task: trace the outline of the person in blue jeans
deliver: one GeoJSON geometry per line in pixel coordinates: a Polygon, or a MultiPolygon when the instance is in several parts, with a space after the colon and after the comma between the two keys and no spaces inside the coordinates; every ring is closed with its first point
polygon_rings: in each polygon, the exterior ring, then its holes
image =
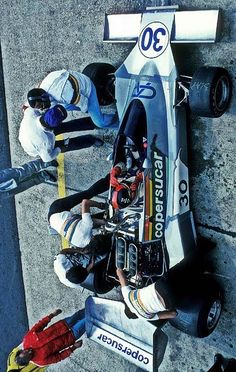
{"type": "Polygon", "coordinates": [[[91,81],[91,92],[88,101],[88,113],[90,114],[91,118],[96,125],[97,127],[104,128],[117,129],[119,126],[118,116],[117,116],[113,114],[105,114],[101,112],[98,100],[96,89],[93,83],[91,81]]]}
{"type": "Polygon", "coordinates": [[[73,314],[73,315],[63,319],[67,323],[71,330],[76,340],[78,340],[85,332],[85,309],[82,309],[73,314]]]}
{"type": "Polygon", "coordinates": [[[15,362],[20,366],[26,366],[31,362],[37,366],[44,367],[61,361],[69,357],[74,351],[82,346],[83,341],[78,339],[85,333],[85,310],[81,309],[71,316],[60,320],[48,326],[53,318],[62,313],[62,309],[57,309],[40,320],[27,332],[23,339],[19,349],[15,355],[15,362]]]}
{"type": "Polygon", "coordinates": [[[14,195],[23,191],[33,186],[47,181],[55,183],[56,179],[53,175],[46,170],[45,169],[49,168],[56,169],[57,165],[57,161],[54,160],[50,162],[44,162],[40,159],[36,159],[17,167],[12,168],[8,168],[0,170],[0,195],[7,196],[14,195]]]}
{"type": "Polygon", "coordinates": [[[27,95],[28,103],[33,109],[46,109],[56,104],[60,104],[68,111],[78,110],[84,113],[88,113],[96,127],[103,128],[118,128],[119,124],[118,118],[116,114],[106,114],[102,113],[99,105],[96,88],[90,78],[84,74],[76,71],[62,69],[64,70],[54,71],[50,73],[43,79],[38,88],[30,90],[27,95]]]}

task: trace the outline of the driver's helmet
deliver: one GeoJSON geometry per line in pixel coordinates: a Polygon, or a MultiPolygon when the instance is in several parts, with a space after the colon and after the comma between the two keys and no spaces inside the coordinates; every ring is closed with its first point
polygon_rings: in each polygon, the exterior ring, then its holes
{"type": "Polygon", "coordinates": [[[124,181],[123,181],[118,185],[120,186],[115,187],[112,192],[112,205],[114,209],[120,209],[125,208],[130,205],[133,199],[132,192],[130,188],[130,184],[124,181]]]}

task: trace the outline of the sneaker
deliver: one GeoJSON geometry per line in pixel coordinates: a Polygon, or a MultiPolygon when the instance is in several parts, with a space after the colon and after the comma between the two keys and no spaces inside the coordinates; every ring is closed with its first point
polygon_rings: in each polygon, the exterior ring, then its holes
{"type": "Polygon", "coordinates": [[[59,164],[58,164],[57,160],[53,159],[55,160],[53,160],[50,162],[50,166],[55,167],[55,168],[58,167],[59,164]]]}
{"type": "Polygon", "coordinates": [[[57,178],[51,173],[47,171],[45,171],[45,170],[41,172],[42,177],[43,175],[44,182],[49,183],[53,183],[54,185],[57,181],[57,178]]]}
{"type": "Polygon", "coordinates": [[[59,164],[58,163],[56,160],[53,160],[50,162],[45,163],[45,165],[48,170],[51,169],[53,170],[58,167],[59,164]]]}
{"type": "Polygon", "coordinates": [[[95,142],[93,146],[98,147],[99,147],[103,146],[104,142],[102,139],[96,137],[96,138],[95,142]]]}

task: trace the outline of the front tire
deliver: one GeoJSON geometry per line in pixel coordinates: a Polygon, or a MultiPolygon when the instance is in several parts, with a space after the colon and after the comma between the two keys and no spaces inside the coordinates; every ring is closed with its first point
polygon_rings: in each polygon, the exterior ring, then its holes
{"type": "Polygon", "coordinates": [[[106,63],[91,63],[85,67],[82,73],[89,77],[92,81],[96,88],[98,99],[100,105],[108,105],[112,104],[115,100],[114,73],[116,69],[113,65],[106,63]]]}
{"type": "Polygon", "coordinates": [[[197,115],[204,117],[220,117],[225,112],[228,107],[230,101],[232,90],[231,84],[231,80],[228,73],[224,68],[216,67],[204,66],[195,72],[192,79],[190,84],[189,95],[189,105],[192,112],[197,115]]]}

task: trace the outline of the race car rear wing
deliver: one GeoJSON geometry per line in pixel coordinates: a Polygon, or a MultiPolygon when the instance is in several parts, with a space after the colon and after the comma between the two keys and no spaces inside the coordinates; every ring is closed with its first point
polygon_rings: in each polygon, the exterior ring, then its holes
{"type": "MultiPolygon", "coordinates": [[[[158,13],[159,12],[175,12],[173,28],[171,38],[171,43],[212,43],[217,40],[219,31],[219,10],[176,11],[179,6],[171,6],[167,7],[163,7],[147,8],[146,12],[158,13]]],[[[103,42],[131,42],[135,43],[137,41],[140,31],[140,27],[143,13],[139,13],[135,14],[106,14],[105,17],[104,35],[103,42]]]]}
{"type": "Polygon", "coordinates": [[[163,359],[168,339],[167,335],[158,327],[143,319],[128,319],[124,313],[124,305],[122,302],[94,297],[91,296],[87,298],[85,305],[86,313],[86,331],[88,338],[98,343],[121,356],[142,369],[148,371],[157,371],[163,359]]]}

